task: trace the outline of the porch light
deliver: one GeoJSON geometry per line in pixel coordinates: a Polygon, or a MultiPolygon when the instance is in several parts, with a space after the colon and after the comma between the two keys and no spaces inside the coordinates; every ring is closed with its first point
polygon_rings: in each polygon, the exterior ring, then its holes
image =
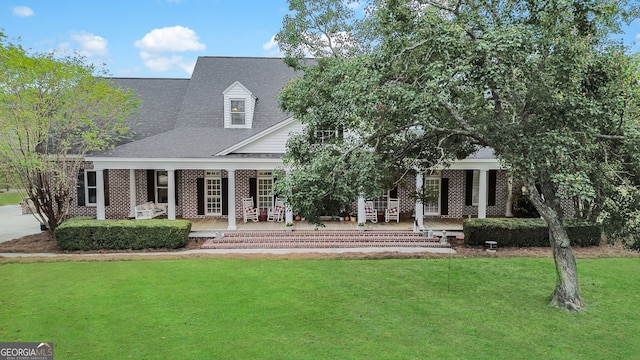
{"type": "Polygon", "coordinates": [[[522,193],[522,195],[526,195],[527,191],[527,188],[524,184],[521,189],[522,193]]]}

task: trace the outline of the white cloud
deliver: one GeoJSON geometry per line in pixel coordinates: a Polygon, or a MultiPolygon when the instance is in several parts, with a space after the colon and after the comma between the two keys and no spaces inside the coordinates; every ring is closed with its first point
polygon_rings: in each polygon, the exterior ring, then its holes
{"type": "Polygon", "coordinates": [[[199,36],[192,30],[186,27],[178,26],[168,27],[158,29],[154,29],[148,33],[140,40],[135,41],[134,45],[143,51],[156,53],[173,52],[181,52],[202,50],[206,50],[206,45],[199,42],[199,36]]]}
{"type": "Polygon", "coordinates": [[[278,45],[276,41],[275,40],[275,36],[276,35],[272,36],[270,40],[262,46],[263,50],[268,51],[272,50],[274,47],[278,47],[278,45]]]}
{"type": "Polygon", "coordinates": [[[79,44],[80,48],[79,50],[80,54],[89,58],[99,56],[104,56],[108,54],[108,41],[100,36],[89,33],[83,32],[73,33],[70,36],[71,40],[79,44]]]}
{"type": "Polygon", "coordinates": [[[265,51],[265,55],[271,57],[283,57],[284,55],[280,50],[278,43],[275,40],[275,35],[271,37],[271,38],[268,42],[262,45],[263,50],[265,51]]]}
{"type": "Polygon", "coordinates": [[[201,51],[206,49],[206,45],[199,42],[199,36],[192,30],[186,27],[180,26],[169,27],[154,29],[145,35],[142,39],[135,41],[134,45],[140,49],[140,56],[145,67],[155,72],[165,72],[177,69],[184,70],[187,74],[191,74],[195,66],[195,60],[191,61],[187,60],[184,57],[174,54],[191,51],[201,51]]]}
{"type": "Polygon", "coordinates": [[[157,54],[141,51],[140,54],[142,60],[145,66],[151,70],[157,72],[165,72],[181,66],[179,66],[183,63],[184,59],[182,56],[173,55],[169,56],[165,56],[157,54]]]}
{"type": "Polygon", "coordinates": [[[29,17],[34,15],[34,11],[30,8],[26,6],[17,6],[13,8],[13,14],[14,16],[23,17],[29,17]]]}

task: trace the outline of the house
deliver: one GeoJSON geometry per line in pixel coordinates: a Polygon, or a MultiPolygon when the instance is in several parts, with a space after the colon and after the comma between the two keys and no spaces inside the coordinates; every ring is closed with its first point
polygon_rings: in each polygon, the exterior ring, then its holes
{"type": "MultiPolygon", "coordinates": [[[[278,58],[220,57],[199,57],[190,79],[126,78],[112,78],[119,86],[130,88],[142,101],[138,113],[129,119],[133,132],[133,139],[111,150],[86,157],[83,169],[78,176],[78,193],[70,212],[71,216],[94,216],[98,219],[133,217],[136,205],[148,202],[165,204],[168,219],[179,217],[190,219],[223,217],[228,219],[228,229],[237,229],[237,218],[242,218],[242,198],[253,196],[256,207],[265,210],[273,205],[272,187],[274,183],[273,171],[281,166],[287,138],[290,134],[302,129],[301,124],[279,109],[276,96],[287,81],[298,75],[278,58]]],[[[502,170],[490,149],[483,149],[466,159],[454,163],[447,169],[409,179],[406,187],[391,190],[374,201],[377,209],[385,209],[387,198],[400,198],[400,212],[415,215],[420,224],[425,217],[461,218],[469,216],[480,217],[510,215],[510,187],[506,171],[502,170]],[[436,195],[432,203],[422,205],[411,198],[412,190],[423,186],[436,195]]]]}

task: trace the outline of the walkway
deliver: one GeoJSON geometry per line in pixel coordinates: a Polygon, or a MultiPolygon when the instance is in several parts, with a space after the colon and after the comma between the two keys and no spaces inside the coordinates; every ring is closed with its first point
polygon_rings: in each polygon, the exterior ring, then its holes
{"type": "Polygon", "coordinates": [[[40,233],[40,223],[30,214],[22,215],[22,211],[20,205],[6,205],[4,206],[0,206],[0,242],[2,242],[29,235],[40,233]]]}

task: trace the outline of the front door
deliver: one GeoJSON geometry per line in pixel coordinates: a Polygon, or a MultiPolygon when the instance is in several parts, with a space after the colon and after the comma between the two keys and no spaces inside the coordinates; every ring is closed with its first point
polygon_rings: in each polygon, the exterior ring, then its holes
{"type": "Polygon", "coordinates": [[[222,216],[222,186],[221,171],[207,171],[205,175],[205,195],[206,215],[215,216],[222,216]]]}
{"type": "Polygon", "coordinates": [[[424,204],[424,215],[428,215],[432,216],[436,215],[440,215],[440,188],[441,180],[439,176],[427,176],[424,181],[424,189],[427,196],[427,200],[424,204]]]}

